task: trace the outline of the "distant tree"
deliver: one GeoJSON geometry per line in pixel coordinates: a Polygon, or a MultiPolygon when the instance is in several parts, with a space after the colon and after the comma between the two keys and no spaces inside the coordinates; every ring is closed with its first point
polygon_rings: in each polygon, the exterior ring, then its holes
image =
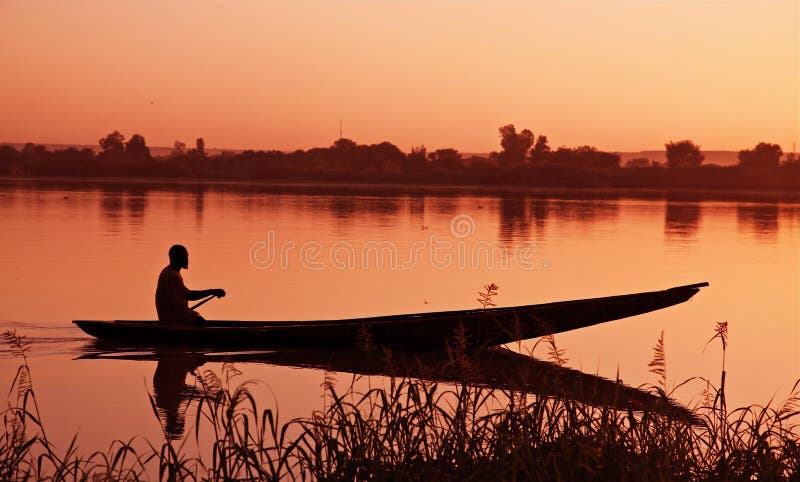
{"type": "Polygon", "coordinates": [[[404,153],[395,145],[389,142],[385,141],[375,145],[370,146],[371,154],[375,156],[379,161],[397,164],[401,163],[406,157],[404,153]]]}
{"type": "Polygon", "coordinates": [[[35,154],[36,148],[36,144],[30,142],[26,142],[20,152],[20,158],[27,159],[33,157],[35,154]]]}
{"type": "Polygon", "coordinates": [[[424,164],[427,162],[427,148],[423,145],[418,146],[411,147],[411,152],[407,156],[408,161],[418,161],[424,164]]]}
{"type": "Polygon", "coordinates": [[[4,144],[0,146],[0,161],[10,162],[17,160],[19,156],[19,152],[11,145],[4,144]]]}
{"type": "Polygon", "coordinates": [[[196,139],[195,148],[189,149],[187,152],[187,156],[194,158],[205,158],[207,157],[205,149],[205,140],[201,137],[196,139]]]}
{"type": "Polygon", "coordinates": [[[450,148],[445,148],[443,149],[439,149],[429,154],[429,158],[430,162],[437,166],[444,167],[450,169],[456,169],[462,166],[462,155],[457,150],[450,148]]]}
{"type": "MultiPolygon", "coordinates": [[[[295,151],[294,158],[295,162],[302,163],[312,163],[320,165],[323,165],[331,159],[331,148],[312,148],[307,151],[295,151]]],[[[334,154],[335,159],[341,162],[343,162],[347,155],[339,154],[334,154]]]]}
{"type": "Polygon", "coordinates": [[[176,140],[174,143],[174,145],[173,149],[170,154],[170,157],[181,157],[185,155],[186,151],[186,144],[180,141],[176,140]]]}
{"type": "Polygon", "coordinates": [[[627,168],[641,168],[650,167],[651,163],[650,159],[646,158],[633,158],[626,161],[625,166],[627,168]]]}
{"type": "Polygon", "coordinates": [[[548,141],[547,137],[543,135],[539,135],[536,140],[535,144],[530,152],[530,158],[531,162],[536,163],[541,163],[546,161],[551,151],[548,141]]]}
{"type": "Polygon", "coordinates": [[[337,151],[341,153],[350,152],[355,150],[357,146],[356,142],[350,139],[346,138],[340,138],[335,141],[331,147],[331,149],[337,151]]]}
{"type": "Polygon", "coordinates": [[[132,158],[147,159],[151,157],[149,148],[146,146],[146,142],[143,136],[135,133],[125,145],[125,155],[132,158]]]}
{"type": "Polygon", "coordinates": [[[106,136],[106,137],[99,139],[99,144],[102,149],[104,154],[122,154],[125,148],[124,144],[125,138],[119,131],[116,130],[106,136]]]}
{"type": "Polygon", "coordinates": [[[19,157],[24,160],[32,160],[44,158],[48,155],[48,151],[44,145],[29,142],[24,145],[19,157]]]}
{"type": "Polygon", "coordinates": [[[800,166],[800,155],[794,153],[787,153],[784,160],[782,164],[784,166],[789,166],[796,167],[800,166]]]}
{"type": "Polygon", "coordinates": [[[671,142],[665,144],[666,150],[667,163],[670,168],[696,167],[700,166],[705,158],[701,152],[700,147],[690,140],[684,140],[676,142],[671,142]]]}
{"type": "Polygon", "coordinates": [[[503,149],[498,156],[499,163],[506,165],[516,165],[521,164],[525,161],[528,151],[532,145],[534,140],[534,135],[530,130],[525,129],[517,133],[513,123],[499,128],[499,132],[501,139],[501,145],[503,149]]]}
{"type": "Polygon", "coordinates": [[[0,146],[0,174],[13,174],[15,170],[15,165],[18,165],[19,152],[11,145],[4,144],[0,146]]]}
{"type": "Polygon", "coordinates": [[[620,158],[619,154],[601,151],[592,146],[582,146],[575,148],[560,147],[549,155],[549,159],[551,163],[569,166],[583,167],[603,169],[618,168],[620,164],[620,158]]]}
{"type": "Polygon", "coordinates": [[[404,170],[411,171],[422,169],[426,167],[428,163],[427,158],[427,148],[423,145],[418,146],[412,146],[411,151],[406,157],[404,165],[404,170]]]}
{"type": "Polygon", "coordinates": [[[310,149],[306,155],[306,158],[313,159],[317,162],[332,160],[339,166],[346,166],[349,168],[354,169],[366,167],[366,160],[361,158],[366,157],[365,146],[360,146],[353,140],[346,138],[339,138],[333,142],[330,148],[326,149],[310,149]]]}
{"type": "Polygon", "coordinates": [[[773,144],[761,142],[752,149],[740,150],[738,155],[739,165],[747,167],[777,167],[783,154],[782,149],[778,144],[773,144]]]}
{"type": "Polygon", "coordinates": [[[95,154],[94,150],[90,148],[82,148],[80,151],[81,156],[87,158],[92,158],[96,155],[95,154]]]}
{"type": "Polygon", "coordinates": [[[55,150],[53,154],[54,154],[61,158],[66,158],[75,159],[81,157],[81,151],[74,147],[70,147],[60,150],[55,150]]]}

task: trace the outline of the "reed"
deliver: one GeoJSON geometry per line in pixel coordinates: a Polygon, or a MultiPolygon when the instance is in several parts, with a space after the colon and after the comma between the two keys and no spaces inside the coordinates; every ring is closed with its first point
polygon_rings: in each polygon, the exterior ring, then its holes
{"type": "MultiPolygon", "coordinates": [[[[6,432],[0,438],[0,480],[366,480],[797,480],[800,475],[800,449],[796,425],[800,411],[800,381],[785,402],[728,409],[724,400],[724,365],[719,388],[706,379],[709,397],[692,410],[698,424],[668,418],[648,409],[637,412],[577,402],[561,396],[540,396],[519,390],[485,388],[467,381],[449,384],[389,376],[380,387],[359,391],[357,382],[340,391],[332,381],[324,383],[325,407],[307,417],[281,423],[274,408],[260,408],[251,391],[254,381],[239,382],[240,374],[233,365],[224,364],[220,372],[205,371],[200,377],[193,425],[182,441],[167,436],[157,441],[136,438],[112,443],[106,451],[82,454],[75,440],[60,452],[47,439],[26,357],[28,345],[24,338],[10,331],[2,336],[22,362],[9,392],[9,407],[2,412],[6,432]],[[211,438],[210,460],[188,451],[186,441],[211,438]]],[[[662,333],[651,367],[660,380],[652,389],[667,397],[666,360],[662,333]]],[[[470,358],[458,353],[457,339],[452,346],[454,363],[467,363],[470,358]]],[[[727,324],[712,338],[721,340],[724,364],[727,324]]],[[[553,361],[563,360],[564,353],[548,340],[553,361]]],[[[378,350],[364,356],[391,356],[378,350]]]]}

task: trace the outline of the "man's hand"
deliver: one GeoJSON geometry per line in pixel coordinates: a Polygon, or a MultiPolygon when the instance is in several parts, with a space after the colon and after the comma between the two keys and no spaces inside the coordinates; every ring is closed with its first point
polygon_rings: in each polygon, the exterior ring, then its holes
{"type": "Polygon", "coordinates": [[[225,290],[221,289],[215,289],[214,288],[213,293],[216,297],[221,298],[226,296],[226,294],[225,290]]]}

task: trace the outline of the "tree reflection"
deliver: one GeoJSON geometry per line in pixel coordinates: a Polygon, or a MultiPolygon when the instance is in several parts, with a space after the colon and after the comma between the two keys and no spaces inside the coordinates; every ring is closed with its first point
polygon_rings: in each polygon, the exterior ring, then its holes
{"type": "Polygon", "coordinates": [[[125,211],[129,219],[129,223],[133,225],[142,225],[147,205],[147,192],[143,189],[137,189],[125,192],[125,211]]]}
{"type": "Polygon", "coordinates": [[[778,203],[770,203],[768,204],[738,204],[736,208],[737,218],[737,226],[740,231],[753,233],[757,239],[774,239],[777,235],[778,228],[779,208],[778,203]]]}
{"type": "Polygon", "coordinates": [[[194,197],[194,202],[195,224],[196,229],[200,229],[203,224],[203,216],[205,204],[205,187],[199,186],[193,191],[194,197]]]}
{"type": "Polygon", "coordinates": [[[545,234],[545,230],[549,213],[549,200],[545,199],[536,199],[531,202],[530,209],[536,232],[537,238],[543,238],[545,234]]]}
{"type": "Polygon", "coordinates": [[[665,212],[664,235],[667,240],[671,240],[692,239],[696,237],[702,213],[702,209],[700,203],[685,203],[667,202],[665,212]]]}
{"type": "Polygon", "coordinates": [[[408,207],[410,216],[412,220],[421,226],[424,224],[425,218],[425,208],[426,196],[410,196],[407,198],[408,202],[408,207]]]}
{"type": "Polygon", "coordinates": [[[619,214],[619,204],[613,201],[591,200],[553,200],[550,206],[552,214],[556,219],[566,221],[576,221],[580,223],[594,223],[600,221],[611,221],[617,218],[619,214]]]}
{"type": "MultiPolygon", "coordinates": [[[[7,209],[13,208],[15,204],[18,191],[16,189],[14,193],[8,192],[0,192],[0,208],[7,209]]],[[[5,191],[5,189],[2,190],[5,191]]]]}
{"type": "Polygon", "coordinates": [[[102,189],[100,203],[101,213],[108,231],[114,232],[118,232],[120,223],[123,217],[123,194],[119,189],[102,189]]]}
{"type": "Polygon", "coordinates": [[[513,241],[515,239],[527,239],[530,235],[530,213],[528,209],[528,203],[526,199],[510,198],[501,198],[499,205],[499,239],[505,242],[513,241]]]}

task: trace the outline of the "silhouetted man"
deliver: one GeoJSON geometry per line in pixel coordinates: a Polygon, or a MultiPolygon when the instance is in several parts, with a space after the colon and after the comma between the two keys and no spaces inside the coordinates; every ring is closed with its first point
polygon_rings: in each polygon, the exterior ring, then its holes
{"type": "Polygon", "coordinates": [[[174,245],[168,250],[170,264],[162,270],[159,276],[155,297],[156,307],[158,315],[159,323],[164,324],[193,325],[191,324],[204,325],[204,319],[200,314],[188,308],[188,302],[210,296],[224,297],[226,293],[223,289],[190,290],[186,287],[180,273],[180,269],[188,269],[188,251],[183,245],[174,245]]]}

